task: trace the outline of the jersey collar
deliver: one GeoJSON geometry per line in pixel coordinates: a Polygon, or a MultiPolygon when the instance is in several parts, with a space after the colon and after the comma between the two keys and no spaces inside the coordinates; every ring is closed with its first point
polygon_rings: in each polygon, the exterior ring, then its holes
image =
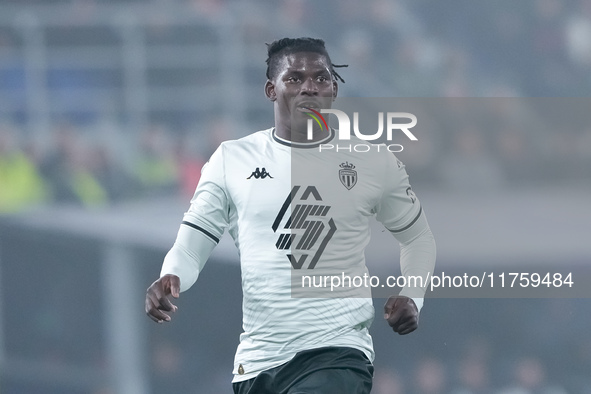
{"type": "Polygon", "coordinates": [[[275,128],[273,128],[272,133],[273,140],[282,145],[294,148],[299,148],[306,149],[319,147],[321,145],[330,142],[334,138],[335,134],[335,129],[329,128],[330,132],[328,136],[322,140],[318,141],[314,141],[309,143],[298,143],[294,142],[281,138],[276,135],[275,128]]]}

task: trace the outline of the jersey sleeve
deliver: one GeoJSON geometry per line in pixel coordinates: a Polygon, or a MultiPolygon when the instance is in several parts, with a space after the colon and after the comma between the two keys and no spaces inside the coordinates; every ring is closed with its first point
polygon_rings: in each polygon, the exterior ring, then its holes
{"type": "Polygon", "coordinates": [[[193,285],[214,248],[217,244],[229,222],[229,201],[226,190],[225,181],[223,148],[221,145],[204,166],[201,177],[189,209],[185,214],[174,244],[165,257],[161,271],[160,276],[171,274],[179,276],[181,284],[181,291],[185,291],[193,285]]]}
{"type": "Polygon", "coordinates": [[[407,278],[414,277],[416,281],[408,280],[407,283],[414,283],[402,289],[400,294],[413,298],[419,311],[423,304],[423,299],[429,279],[433,272],[436,258],[436,247],[435,242],[420,202],[412,190],[408,178],[404,165],[392,155],[388,162],[384,193],[380,202],[376,208],[377,219],[386,227],[399,242],[401,247],[400,258],[401,274],[407,278]]]}
{"type": "Polygon", "coordinates": [[[376,218],[394,235],[398,234],[402,235],[414,225],[422,214],[422,208],[420,202],[412,190],[408,178],[404,165],[392,154],[388,154],[385,167],[383,183],[383,195],[375,208],[376,218]]]}
{"type": "Polygon", "coordinates": [[[180,278],[180,291],[183,292],[187,290],[194,284],[216,244],[213,240],[201,232],[189,227],[181,224],[175,242],[173,246],[166,255],[160,273],[160,277],[170,274],[175,275],[180,278]]]}
{"type": "Polygon", "coordinates": [[[214,153],[208,162],[204,165],[199,183],[193,196],[189,210],[185,214],[183,218],[183,224],[203,233],[210,238],[217,244],[223,234],[229,223],[229,209],[230,205],[226,187],[225,176],[224,153],[224,144],[222,144],[214,153]]]}

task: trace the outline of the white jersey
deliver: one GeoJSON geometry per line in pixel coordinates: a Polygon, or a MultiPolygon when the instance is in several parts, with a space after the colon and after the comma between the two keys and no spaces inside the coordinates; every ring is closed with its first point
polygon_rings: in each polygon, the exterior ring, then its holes
{"type": "MultiPolygon", "coordinates": [[[[315,275],[323,273],[360,275],[367,271],[363,252],[370,239],[369,222],[374,216],[394,233],[406,230],[421,216],[421,208],[410,188],[405,168],[382,144],[382,150],[376,154],[377,146],[365,143],[374,153],[362,153],[319,149],[319,143],[311,145],[293,145],[277,137],[271,128],[237,140],[222,143],[205,166],[190,209],[182,222],[217,242],[227,228],[240,254],[243,294],[243,329],[234,362],[234,382],[250,379],[262,371],[278,366],[288,361],[299,351],[326,346],[345,346],[362,350],[372,362],[374,357],[372,341],[368,330],[375,314],[370,294],[340,293],[348,297],[330,298],[297,286],[301,277],[295,274],[315,275]]],[[[352,142],[363,144],[359,139],[352,142]]]]}

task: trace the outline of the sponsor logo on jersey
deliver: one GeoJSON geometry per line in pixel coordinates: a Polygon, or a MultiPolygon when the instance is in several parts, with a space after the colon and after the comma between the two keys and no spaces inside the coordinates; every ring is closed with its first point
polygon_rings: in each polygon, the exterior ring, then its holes
{"type": "Polygon", "coordinates": [[[328,216],[331,206],[323,204],[321,196],[316,187],[312,186],[303,187],[295,185],[292,189],[279,212],[272,226],[273,231],[277,233],[281,224],[286,216],[288,208],[292,205],[292,211],[283,228],[287,232],[281,232],[276,243],[276,248],[280,250],[291,250],[286,256],[294,269],[302,269],[305,263],[309,261],[307,268],[313,270],[337,228],[333,219],[328,216]]]}
{"type": "Polygon", "coordinates": [[[258,166],[255,171],[253,171],[251,175],[247,178],[245,179],[250,179],[253,177],[256,179],[264,179],[268,177],[272,179],[274,179],[273,178],[270,173],[269,174],[263,166],[262,170],[261,171],[258,166]]]}
{"type": "Polygon", "coordinates": [[[340,164],[341,170],[339,170],[339,178],[344,187],[350,190],[356,185],[357,181],[357,171],[354,170],[355,166],[347,162],[340,164]]]}

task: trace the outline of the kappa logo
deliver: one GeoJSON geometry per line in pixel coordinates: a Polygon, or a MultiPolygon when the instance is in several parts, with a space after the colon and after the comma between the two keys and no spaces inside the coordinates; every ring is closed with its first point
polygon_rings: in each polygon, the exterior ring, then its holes
{"type": "Polygon", "coordinates": [[[340,164],[341,170],[339,170],[339,178],[342,184],[349,190],[350,190],[356,185],[357,181],[357,171],[354,170],[355,166],[347,162],[340,164]]]}
{"type": "Polygon", "coordinates": [[[316,265],[337,228],[333,219],[327,215],[332,206],[324,204],[316,187],[310,186],[304,188],[296,185],[291,190],[271,227],[276,234],[285,218],[284,232],[280,232],[276,245],[276,249],[292,251],[287,256],[293,268],[298,270],[303,268],[304,263],[311,257],[307,269],[314,269],[316,265]],[[287,217],[287,212],[290,206],[293,206],[291,215],[287,217]]]}
{"type": "Polygon", "coordinates": [[[273,178],[270,173],[269,174],[263,166],[262,170],[260,170],[258,166],[255,171],[253,171],[251,175],[247,178],[245,179],[250,179],[254,176],[255,179],[264,179],[267,177],[273,179],[273,178]]]}

